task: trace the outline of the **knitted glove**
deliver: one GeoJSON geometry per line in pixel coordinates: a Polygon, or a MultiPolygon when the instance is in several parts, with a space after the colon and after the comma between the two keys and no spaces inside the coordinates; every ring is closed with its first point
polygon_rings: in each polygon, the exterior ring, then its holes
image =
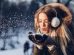
{"type": "Polygon", "coordinates": [[[28,36],[31,41],[36,44],[44,44],[44,43],[48,36],[44,35],[36,34],[35,35],[31,34],[28,36]]]}

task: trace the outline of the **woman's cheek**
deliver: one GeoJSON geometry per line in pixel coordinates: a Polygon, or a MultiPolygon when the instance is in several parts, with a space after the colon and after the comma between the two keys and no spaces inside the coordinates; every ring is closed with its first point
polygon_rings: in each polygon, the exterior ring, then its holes
{"type": "Polygon", "coordinates": [[[42,27],[42,23],[39,23],[39,27],[41,28],[42,27]]]}

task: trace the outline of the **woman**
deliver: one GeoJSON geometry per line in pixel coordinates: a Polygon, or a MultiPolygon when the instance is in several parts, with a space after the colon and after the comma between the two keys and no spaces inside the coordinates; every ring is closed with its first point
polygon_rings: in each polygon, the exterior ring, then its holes
{"type": "Polygon", "coordinates": [[[71,41],[70,36],[70,32],[67,27],[68,27],[71,22],[72,18],[72,16],[70,12],[66,6],[62,4],[58,3],[51,3],[46,5],[45,5],[39,8],[36,13],[35,16],[35,29],[37,33],[45,34],[46,35],[52,39],[57,43],[55,44],[50,44],[52,45],[48,44],[50,43],[46,44],[48,41],[43,42],[45,43],[37,44],[37,42],[34,46],[34,55],[40,55],[38,54],[42,55],[39,53],[44,51],[43,50],[44,48],[47,49],[46,51],[45,49],[45,54],[47,52],[48,49],[48,52],[50,52],[44,55],[73,55],[69,53],[71,51],[67,51],[71,49],[68,49],[68,45],[71,41]]]}

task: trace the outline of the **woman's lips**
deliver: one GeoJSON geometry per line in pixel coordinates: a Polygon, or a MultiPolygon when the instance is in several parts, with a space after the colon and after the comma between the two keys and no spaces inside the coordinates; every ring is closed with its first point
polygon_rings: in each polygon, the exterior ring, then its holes
{"type": "Polygon", "coordinates": [[[43,31],[47,31],[47,28],[42,28],[43,31]]]}

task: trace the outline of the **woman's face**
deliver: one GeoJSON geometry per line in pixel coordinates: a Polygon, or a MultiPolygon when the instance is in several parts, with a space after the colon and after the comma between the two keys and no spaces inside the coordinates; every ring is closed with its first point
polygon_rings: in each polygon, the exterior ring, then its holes
{"type": "Polygon", "coordinates": [[[46,34],[48,33],[49,29],[48,30],[49,26],[48,28],[49,24],[48,26],[49,22],[48,24],[48,18],[46,14],[44,13],[40,13],[39,16],[39,26],[41,33],[46,34]]]}

